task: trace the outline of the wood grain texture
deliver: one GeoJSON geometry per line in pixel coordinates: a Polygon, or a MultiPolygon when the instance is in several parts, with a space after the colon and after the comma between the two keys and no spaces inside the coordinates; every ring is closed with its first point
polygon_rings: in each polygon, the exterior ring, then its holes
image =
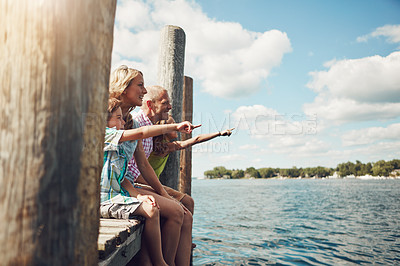
{"type": "MultiPolygon", "coordinates": [[[[172,103],[172,108],[171,113],[176,122],[180,122],[182,114],[182,100],[184,72],[185,42],[186,37],[184,31],[180,27],[168,25],[162,29],[161,34],[159,50],[158,75],[158,84],[168,90],[172,103]]],[[[165,185],[178,190],[179,183],[180,161],[180,152],[171,152],[164,170],[160,176],[160,181],[165,185]]]]}
{"type": "Polygon", "coordinates": [[[100,226],[98,244],[99,257],[100,259],[99,265],[123,265],[130,261],[136,253],[140,250],[141,244],[141,237],[144,225],[144,218],[140,218],[138,219],[123,220],[115,219],[100,219],[100,226]]]}
{"type": "MultiPolygon", "coordinates": [[[[192,168],[192,147],[187,148],[180,151],[180,182],[179,191],[187,194],[191,196],[191,190],[192,168]]],[[[182,120],[185,121],[193,122],[193,79],[189,77],[185,76],[184,79],[183,93],[182,110],[182,120]]],[[[181,139],[184,140],[190,139],[192,136],[192,134],[182,134],[181,139]]]]}
{"type": "Polygon", "coordinates": [[[0,129],[1,154],[0,169],[0,223],[9,225],[0,229],[0,241],[7,244],[8,249],[1,249],[0,256],[4,265],[93,265],[97,263],[97,238],[99,223],[99,180],[102,162],[102,146],[104,135],[106,102],[108,95],[108,83],[110,67],[116,1],[76,0],[39,1],[21,0],[1,0],[0,5],[0,103],[1,120],[0,129]]]}

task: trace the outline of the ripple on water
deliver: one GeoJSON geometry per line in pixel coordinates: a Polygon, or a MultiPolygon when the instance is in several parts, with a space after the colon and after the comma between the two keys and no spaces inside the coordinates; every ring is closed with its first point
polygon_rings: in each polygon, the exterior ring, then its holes
{"type": "Polygon", "coordinates": [[[193,254],[193,265],[341,265],[378,264],[395,265],[400,263],[400,229],[398,221],[400,220],[400,180],[384,180],[380,182],[351,180],[194,180],[192,186],[196,207],[193,232],[194,240],[197,246],[193,254]],[[243,193],[244,188],[252,193],[243,193]]]}

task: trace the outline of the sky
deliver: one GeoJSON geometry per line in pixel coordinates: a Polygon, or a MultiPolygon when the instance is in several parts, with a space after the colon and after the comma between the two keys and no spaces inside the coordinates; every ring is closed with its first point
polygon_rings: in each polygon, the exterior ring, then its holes
{"type": "Polygon", "coordinates": [[[145,86],[157,85],[157,68],[160,33],[166,25],[180,26],[186,35],[184,75],[193,78],[193,123],[203,125],[193,132],[193,136],[234,128],[234,133],[229,137],[220,137],[205,143],[194,146],[192,150],[192,177],[203,177],[204,172],[220,165],[230,169],[262,168],[267,167],[281,168],[322,166],[335,168],[339,163],[358,160],[364,163],[400,159],[400,0],[278,0],[199,0],[195,1],[183,0],[170,1],[164,0],[118,0],[116,14],[112,60],[112,70],[123,64],[142,71],[144,75],[145,86]]]}

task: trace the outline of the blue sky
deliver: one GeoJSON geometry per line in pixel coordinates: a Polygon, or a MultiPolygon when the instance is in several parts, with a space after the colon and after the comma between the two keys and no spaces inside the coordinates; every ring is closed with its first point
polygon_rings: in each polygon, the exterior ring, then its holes
{"type": "Polygon", "coordinates": [[[337,163],[359,160],[365,163],[400,158],[400,0],[348,0],[322,1],[318,0],[289,1],[251,0],[245,1],[233,0],[172,1],[160,0],[146,1],[127,0],[118,1],[114,34],[112,70],[123,63],[144,72],[145,85],[157,85],[157,66],[160,32],[165,25],[175,25],[181,27],[186,33],[185,75],[194,78],[194,123],[204,124],[194,135],[212,132],[232,127],[237,128],[230,138],[220,138],[193,147],[193,176],[201,177],[205,171],[217,166],[224,166],[230,169],[245,169],[249,167],[306,167],[319,166],[336,167],[337,163]]]}

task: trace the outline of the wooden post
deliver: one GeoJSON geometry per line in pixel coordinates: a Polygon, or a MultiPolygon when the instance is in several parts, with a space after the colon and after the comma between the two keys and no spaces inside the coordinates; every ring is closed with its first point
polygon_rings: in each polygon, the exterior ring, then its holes
{"type": "Polygon", "coordinates": [[[1,145],[0,162],[0,242],[3,246],[0,250],[1,264],[6,265],[95,265],[98,261],[97,239],[99,224],[99,185],[102,162],[102,144],[104,140],[105,115],[109,79],[116,1],[78,0],[44,0],[40,1],[22,0],[2,0],[0,4],[0,141],[1,145]]]}
{"type": "MultiPolygon", "coordinates": [[[[191,181],[192,175],[191,177],[192,163],[192,148],[188,147],[180,152],[180,186],[179,190],[184,193],[191,195],[191,181]]],[[[183,100],[182,109],[182,120],[192,122],[193,118],[193,79],[189,77],[185,76],[184,79],[183,100]]],[[[186,140],[192,137],[192,134],[183,134],[181,139],[186,140]]]]}
{"type": "MultiPolygon", "coordinates": [[[[161,32],[158,69],[158,83],[166,89],[168,90],[172,103],[172,116],[178,123],[181,119],[182,115],[182,102],[184,71],[185,38],[185,33],[180,27],[168,25],[163,28],[161,32]]],[[[165,168],[163,172],[160,176],[160,180],[163,184],[175,189],[178,189],[179,181],[179,174],[180,152],[172,152],[170,155],[165,168]]]]}

